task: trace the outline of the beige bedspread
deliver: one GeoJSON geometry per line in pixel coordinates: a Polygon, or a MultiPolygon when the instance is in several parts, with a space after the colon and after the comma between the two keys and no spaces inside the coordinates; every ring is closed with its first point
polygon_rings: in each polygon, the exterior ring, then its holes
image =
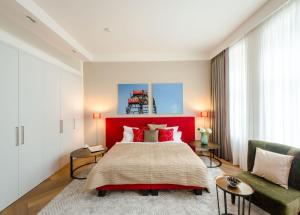
{"type": "Polygon", "coordinates": [[[165,143],[119,143],[112,147],[98,163],[93,168],[89,174],[85,185],[87,189],[94,189],[106,185],[131,184],[172,184],[190,186],[208,187],[207,176],[207,168],[200,158],[196,155],[188,145],[184,143],[165,143]]]}

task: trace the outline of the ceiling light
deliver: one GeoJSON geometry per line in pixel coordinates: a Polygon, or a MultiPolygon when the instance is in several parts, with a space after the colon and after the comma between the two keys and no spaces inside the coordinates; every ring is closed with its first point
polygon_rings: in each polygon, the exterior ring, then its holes
{"type": "Polygon", "coordinates": [[[106,32],[111,32],[111,30],[107,27],[106,26],[103,30],[106,32]]]}
{"type": "Polygon", "coordinates": [[[28,20],[33,23],[36,23],[36,20],[29,16],[26,16],[27,20],[28,20]]]}

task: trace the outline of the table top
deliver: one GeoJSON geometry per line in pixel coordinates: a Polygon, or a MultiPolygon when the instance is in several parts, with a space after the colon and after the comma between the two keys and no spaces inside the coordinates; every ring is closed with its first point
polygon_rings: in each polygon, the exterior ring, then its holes
{"type": "Polygon", "coordinates": [[[79,158],[85,158],[99,156],[106,152],[106,149],[96,152],[91,153],[88,148],[81,148],[76,150],[72,152],[71,152],[70,156],[72,157],[79,158]]]}
{"type": "Polygon", "coordinates": [[[221,189],[224,191],[228,192],[228,193],[240,196],[249,196],[253,194],[254,193],[254,189],[248,184],[244,182],[241,179],[241,183],[237,186],[239,187],[233,188],[229,186],[228,185],[226,178],[226,176],[218,176],[216,179],[216,185],[221,189]]]}
{"type": "Polygon", "coordinates": [[[201,144],[200,140],[194,140],[196,141],[192,141],[190,144],[194,147],[196,152],[199,151],[207,151],[215,149],[219,149],[220,148],[219,144],[217,144],[210,142],[206,145],[202,144],[201,144]]]}

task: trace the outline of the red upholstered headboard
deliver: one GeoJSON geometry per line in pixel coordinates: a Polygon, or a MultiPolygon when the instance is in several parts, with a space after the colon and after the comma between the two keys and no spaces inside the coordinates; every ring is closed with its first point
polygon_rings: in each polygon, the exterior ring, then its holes
{"type": "Polygon", "coordinates": [[[123,126],[138,127],[146,126],[148,124],[167,124],[168,127],[173,126],[179,126],[179,131],[182,131],[182,140],[187,143],[192,142],[195,138],[195,117],[133,117],[129,118],[106,118],[106,145],[109,149],[117,142],[121,142],[123,135],[123,126]]]}

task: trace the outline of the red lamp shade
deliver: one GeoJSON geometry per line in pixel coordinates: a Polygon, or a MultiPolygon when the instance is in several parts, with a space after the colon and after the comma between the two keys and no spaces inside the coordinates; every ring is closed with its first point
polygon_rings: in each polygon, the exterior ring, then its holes
{"type": "Polygon", "coordinates": [[[102,117],[101,114],[102,113],[93,113],[93,119],[100,119],[102,117]]]}
{"type": "Polygon", "coordinates": [[[208,111],[201,111],[199,114],[200,117],[208,117],[209,115],[208,111]]]}

